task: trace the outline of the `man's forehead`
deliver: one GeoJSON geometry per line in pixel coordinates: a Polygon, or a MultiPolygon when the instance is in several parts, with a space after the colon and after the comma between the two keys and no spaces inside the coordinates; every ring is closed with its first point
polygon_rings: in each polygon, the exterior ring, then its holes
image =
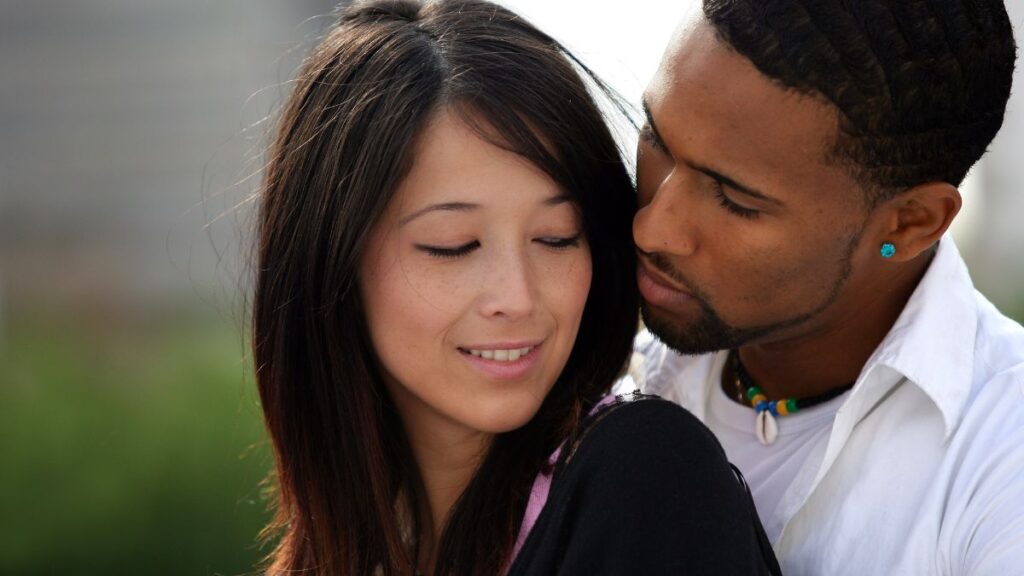
{"type": "Polygon", "coordinates": [[[703,118],[715,117],[728,124],[738,123],[748,127],[763,125],[766,130],[771,124],[778,130],[777,115],[785,115],[788,123],[797,122],[805,137],[831,135],[838,111],[821,100],[784,87],[758,70],[751,61],[734,50],[720,38],[710,23],[699,15],[680,24],[665,54],[660,67],[645,92],[644,99],[661,125],[678,115],[697,115],[703,118]]]}
{"type": "Polygon", "coordinates": [[[711,25],[702,17],[681,23],[668,48],[658,71],[646,90],[644,99],[659,134],[679,159],[715,166],[752,185],[767,190],[789,187],[789,180],[821,178],[820,169],[829,162],[828,148],[838,130],[838,111],[820,100],[783,87],[762,73],[747,59],[721,40],[711,25]]]}
{"type": "Polygon", "coordinates": [[[696,47],[709,45],[720,41],[714,27],[700,11],[689,12],[679,23],[670,38],[667,50],[671,52],[677,52],[684,48],[692,50],[696,47]]]}
{"type": "Polygon", "coordinates": [[[654,80],[666,88],[684,78],[691,81],[697,79],[709,84],[714,83],[719,91],[727,89],[746,90],[772,81],[761,73],[748,59],[737,52],[721,38],[711,23],[698,13],[680,22],[667,47],[654,80]]]}

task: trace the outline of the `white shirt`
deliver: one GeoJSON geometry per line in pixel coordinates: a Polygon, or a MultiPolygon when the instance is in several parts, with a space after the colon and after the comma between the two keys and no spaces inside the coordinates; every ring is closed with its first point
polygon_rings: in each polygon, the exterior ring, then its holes
{"type": "MultiPolygon", "coordinates": [[[[1001,576],[1024,574],[1024,328],[1003,316],[973,288],[968,272],[951,238],[942,239],[933,262],[892,329],[867,361],[853,389],[840,400],[829,426],[808,428],[801,442],[802,461],[786,462],[792,468],[783,488],[777,486],[774,506],[757,505],[786,575],[948,575],[1001,576]]],[[[688,357],[677,355],[645,332],[635,346],[643,362],[635,363],[630,373],[644,391],[677,401],[707,423],[713,395],[719,385],[725,352],[688,357]]]]}
{"type": "MultiPolygon", "coordinates": [[[[760,518],[779,520],[783,513],[779,505],[804,463],[821,463],[836,412],[845,400],[846,394],[819,405],[777,419],[778,437],[769,447],[761,444],[755,432],[756,412],[747,404],[740,404],[726,395],[721,386],[714,386],[710,391],[704,422],[715,434],[731,460],[742,472],[749,485],[760,518]]],[[[774,541],[779,536],[778,530],[766,530],[768,537],[774,541]]],[[[713,371],[720,378],[722,366],[718,364],[713,371]]],[[[766,524],[778,526],[783,522],[775,521],[766,524]]],[[[724,362],[726,355],[719,358],[724,362]]]]}

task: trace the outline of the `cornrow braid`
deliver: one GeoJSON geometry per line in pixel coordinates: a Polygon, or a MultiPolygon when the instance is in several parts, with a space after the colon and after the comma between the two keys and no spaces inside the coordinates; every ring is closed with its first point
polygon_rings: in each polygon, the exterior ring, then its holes
{"type": "Polygon", "coordinates": [[[1002,0],[704,0],[703,12],[721,40],[781,86],[832,104],[840,112],[840,129],[828,158],[847,167],[868,193],[869,202],[882,201],[900,190],[932,180],[959,185],[971,167],[979,160],[1001,126],[1011,86],[1016,52],[1012,28],[1002,0]]]}

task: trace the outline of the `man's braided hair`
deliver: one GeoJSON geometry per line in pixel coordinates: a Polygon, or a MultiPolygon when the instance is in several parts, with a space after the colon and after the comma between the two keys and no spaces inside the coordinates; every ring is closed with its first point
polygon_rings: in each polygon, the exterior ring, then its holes
{"type": "Polygon", "coordinates": [[[1011,86],[1016,51],[1011,24],[1002,0],[703,0],[704,13],[722,41],[750,61],[766,76],[788,88],[826,101],[839,110],[839,132],[829,157],[846,166],[869,194],[869,200],[876,203],[914,185],[937,180],[959,186],[970,168],[979,160],[1001,126],[1011,86]]]}

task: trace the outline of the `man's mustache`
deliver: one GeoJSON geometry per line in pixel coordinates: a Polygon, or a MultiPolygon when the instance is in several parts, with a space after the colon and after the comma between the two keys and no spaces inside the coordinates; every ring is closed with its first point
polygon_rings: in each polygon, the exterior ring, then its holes
{"type": "Polygon", "coordinates": [[[699,293],[691,283],[674,267],[666,256],[660,253],[654,252],[648,252],[638,249],[639,257],[644,260],[664,275],[681,285],[690,292],[695,294],[699,293]]]}

